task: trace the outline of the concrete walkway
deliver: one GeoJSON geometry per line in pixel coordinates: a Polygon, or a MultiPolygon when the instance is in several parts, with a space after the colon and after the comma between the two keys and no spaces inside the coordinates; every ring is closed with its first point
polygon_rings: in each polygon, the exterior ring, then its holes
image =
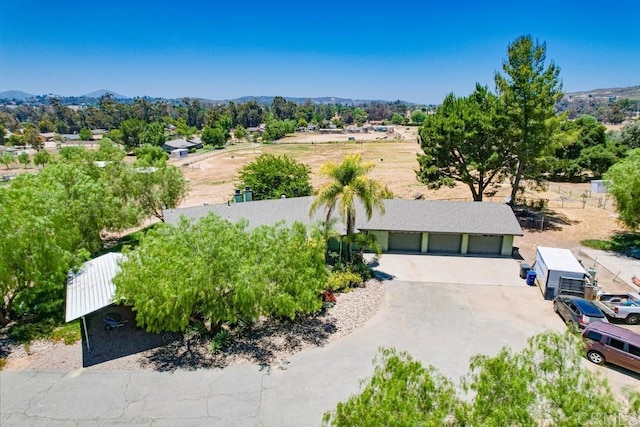
{"type": "Polygon", "coordinates": [[[457,381],[467,370],[470,357],[478,353],[494,354],[505,345],[517,349],[524,346],[528,337],[547,329],[563,330],[564,326],[549,304],[541,298],[537,288],[522,286],[492,286],[388,281],[382,309],[360,329],[323,347],[298,353],[281,365],[263,369],[253,365],[242,365],[219,369],[163,373],[150,370],[112,371],[89,368],[70,372],[44,371],[0,372],[0,426],[29,425],[132,425],[311,426],[321,424],[323,413],[359,390],[359,380],[373,374],[372,361],[381,345],[407,351],[425,364],[433,364],[444,374],[457,381]]]}
{"type": "MultiPolygon", "coordinates": [[[[605,268],[615,276],[617,275],[617,280],[622,281],[628,285],[632,291],[638,292],[638,286],[633,285],[632,280],[633,276],[640,278],[640,260],[611,252],[582,247],[581,247],[580,251],[588,256],[598,264],[605,268]]],[[[587,262],[584,266],[590,266],[587,262]]]]}

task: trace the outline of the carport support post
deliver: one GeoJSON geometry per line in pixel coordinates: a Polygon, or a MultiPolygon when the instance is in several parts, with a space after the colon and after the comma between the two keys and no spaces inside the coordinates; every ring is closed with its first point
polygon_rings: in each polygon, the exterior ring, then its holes
{"type": "Polygon", "coordinates": [[[88,351],[91,351],[90,347],[88,331],[87,332],[86,320],[85,316],[82,316],[82,322],[84,329],[86,341],[86,346],[87,344],[88,351]]]}

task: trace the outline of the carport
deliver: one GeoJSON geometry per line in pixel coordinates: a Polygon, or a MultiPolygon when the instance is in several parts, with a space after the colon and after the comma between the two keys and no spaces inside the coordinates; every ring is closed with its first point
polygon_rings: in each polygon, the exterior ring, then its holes
{"type": "Polygon", "coordinates": [[[65,321],[69,322],[81,317],[86,339],[87,349],[91,350],[85,316],[112,304],[115,290],[112,280],[120,269],[119,263],[123,258],[122,253],[108,253],[84,263],[79,271],[69,273],[67,284],[66,301],[66,312],[65,321]]]}

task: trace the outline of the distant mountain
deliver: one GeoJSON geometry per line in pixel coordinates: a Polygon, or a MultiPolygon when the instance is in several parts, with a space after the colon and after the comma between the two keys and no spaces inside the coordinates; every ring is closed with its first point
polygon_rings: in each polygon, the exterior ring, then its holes
{"type": "Polygon", "coordinates": [[[112,98],[121,99],[128,99],[129,97],[124,95],[118,94],[112,91],[103,89],[99,89],[101,90],[94,91],[83,95],[80,97],[91,98],[99,98],[107,94],[109,94],[114,97],[112,98]]]}
{"type": "Polygon", "coordinates": [[[0,92],[0,99],[13,99],[22,101],[29,98],[33,98],[36,96],[22,91],[16,90],[9,90],[7,91],[0,92]]]}
{"type": "Polygon", "coordinates": [[[640,85],[636,86],[617,88],[595,89],[587,91],[575,92],[565,94],[565,97],[584,98],[609,98],[614,97],[618,99],[640,100],[640,85]]]}

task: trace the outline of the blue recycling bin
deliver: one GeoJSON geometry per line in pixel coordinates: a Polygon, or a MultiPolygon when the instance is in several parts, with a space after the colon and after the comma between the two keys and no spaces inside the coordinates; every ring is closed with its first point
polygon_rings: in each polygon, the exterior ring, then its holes
{"type": "Polygon", "coordinates": [[[537,274],[535,270],[529,270],[527,273],[526,280],[526,284],[530,286],[534,286],[535,285],[535,281],[537,274]]]}

